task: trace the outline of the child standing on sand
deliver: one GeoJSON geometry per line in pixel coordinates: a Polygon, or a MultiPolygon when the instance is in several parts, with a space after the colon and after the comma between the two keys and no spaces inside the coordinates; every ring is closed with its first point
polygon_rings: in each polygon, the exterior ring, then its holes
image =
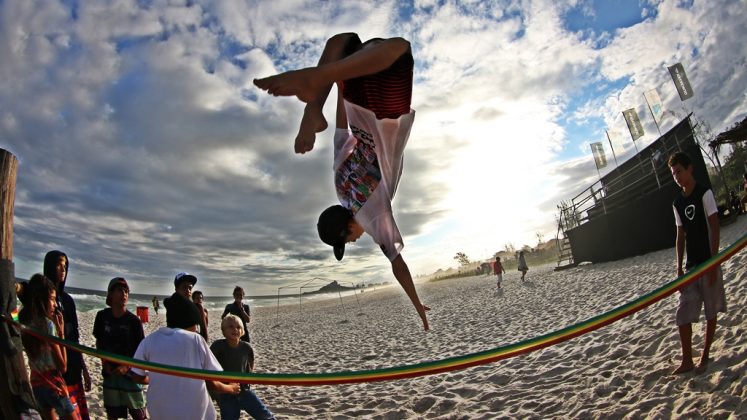
{"type": "Polygon", "coordinates": [[[372,39],[362,43],[355,33],[333,35],[327,42],[317,66],[289,72],[254,81],[255,85],[275,96],[296,96],[306,105],[295,143],[295,153],[304,153],[313,149],[316,133],[325,130],[328,125],[321,111],[333,84],[338,83],[338,93],[334,156],[335,186],[341,205],[331,206],[320,215],[317,228],[321,240],[332,247],[337,261],[342,259],[346,243],[356,241],[365,232],[372,236],[390,262],[394,276],[403,288],[418,312],[425,330],[429,329],[426,313],[429,308],[421,303],[407,265],[402,257],[403,241],[393,216],[391,205],[402,172],[403,154],[416,113],[410,108],[414,63],[409,42],[402,38],[372,39]]]}
{"type": "Polygon", "coordinates": [[[502,274],[506,272],[501,262],[500,257],[496,256],[495,263],[494,261],[493,268],[494,272],[496,275],[497,289],[501,289],[502,278],[502,274]]]}
{"type": "MultiPolygon", "coordinates": [[[[254,350],[248,342],[241,340],[243,333],[243,322],[237,315],[229,314],[221,321],[221,329],[225,338],[216,341],[209,347],[225,371],[230,372],[252,372],[255,367],[254,350]]],[[[240,384],[241,390],[238,395],[220,394],[217,399],[220,410],[221,418],[225,420],[238,420],[242,410],[246,411],[252,418],[265,420],[274,419],[274,416],[257,395],[253,392],[248,384],[240,384]]]]}
{"type": "MultiPolygon", "coordinates": [[[[712,191],[696,182],[693,176],[693,168],[689,156],[681,151],[670,156],[668,162],[673,178],[682,191],[674,200],[673,205],[676,227],[676,268],[678,277],[683,275],[683,256],[686,250],[687,260],[684,271],[689,271],[718,253],[720,236],[717,206],[712,191]]],[[[704,348],[697,368],[699,372],[705,371],[708,365],[710,348],[714,338],[717,318],[717,312],[726,312],[726,303],[725,292],[719,268],[715,268],[708,273],[681,289],[679,303],[676,314],[676,318],[682,350],[682,364],[672,373],[679,374],[695,369],[692,359],[692,323],[697,322],[700,315],[701,307],[705,306],[706,330],[704,348]]]]}
{"type": "MultiPolygon", "coordinates": [[[[25,333],[22,337],[23,345],[28,357],[29,366],[31,371],[30,380],[39,413],[43,419],[55,419],[57,414],[62,419],[80,419],[70,399],[65,382],[62,376],[66,369],[67,355],[65,347],[50,341],[43,341],[25,333]]],[[[29,304],[23,306],[19,314],[19,320],[24,324],[34,330],[60,338],[65,340],[63,315],[57,309],[57,292],[53,283],[46,277],[40,274],[34,274],[28,284],[29,304]]]]}

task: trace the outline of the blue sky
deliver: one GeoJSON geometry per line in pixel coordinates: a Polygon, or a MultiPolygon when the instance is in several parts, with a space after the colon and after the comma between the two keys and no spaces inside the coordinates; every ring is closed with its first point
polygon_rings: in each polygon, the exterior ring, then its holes
{"type": "MultiPolygon", "coordinates": [[[[455,252],[464,252],[472,259],[486,259],[507,245],[536,244],[536,232],[548,239],[555,235],[555,204],[575,195],[598,177],[588,144],[605,140],[605,130],[620,132],[628,144],[622,160],[633,150],[621,112],[636,107],[646,132],[640,147],[656,139],[656,130],[641,95],[656,87],[666,108],[682,116],[691,110],[718,131],[747,114],[745,99],[745,1],[471,1],[234,1],[148,2],[125,0],[94,2],[5,0],[0,7],[0,143],[20,159],[14,218],[14,260],[19,278],[41,271],[42,256],[50,249],[63,249],[71,258],[70,285],[101,290],[113,276],[125,276],[136,293],[169,293],[177,271],[195,272],[206,295],[228,295],[236,283],[252,294],[271,294],[284,285],[315,276],[346,282],[392,281],[388,262],[369,238],[354,244],[339,264],[314,232],[318,212],[336,201],[331,180],[331,129],[319,134],[314,152],[301,156],[293,153],[293,140],[303,105],[293,98],[273,98],[254,88],[251,79],[315,64],[327,38],[339,32],[358,32],[362,38],[400,36],[411,40],[416,64],[413,106],[417,113],[393,210],[405,240],[404,257],[415,275],[455,265],[455,252]],[[682,62],[696,95],[683,104],[679,99],[665,67],[682,62]]],[[[664,131],[678,121],[669,115],[661,122],[664,131]]],[[[335,109],[329,103],[324,112],[330,119],[335,109]]]]}

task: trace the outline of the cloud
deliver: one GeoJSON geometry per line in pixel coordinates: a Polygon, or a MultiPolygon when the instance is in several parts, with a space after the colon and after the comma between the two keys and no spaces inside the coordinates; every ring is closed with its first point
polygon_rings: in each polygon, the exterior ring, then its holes
{"type": "MultiPolygon", "coordinates": [[[[716,6],[702,2],[686,8],[673,1],[656,2],[641,23],[606,34],[603,43],[565,29],[564,13],[576,3],[502,1],[492,5],[418,2],[407,8],[390,1],[313,2],[309,1],[151,3],[122,0],[104,3],[58,3],[13,0],[0,4],[0,143],[19,158],[14,230],[17,275],[26,276],[38,271],[45,251],[62,248],[70,257],[72,285],[101,289],[109,278],[122,274],[144,293],[168,293],[176,271],[190,271],[200,276],[201,289],[211,295],[229,295],[234,284],[244,285],[250,294],[271,294],[284,284],[316,277],[355,282],[392,280],[389,264],[369,238],[348,247],[343,263],[335,261],[328,246],[318,240],[315,225],[319,212],[337,200],[332,185],[331,128],[318,135],[315,150],[303,156],[293,154],[292,147],[303,105],[293,98],[274,98],[253,87],[252,78],[316,64],[328,36],[354,30],[364,39],[376,36],[403,36],[411,41],[416,63],[413,102],[416,120],[405,156],[405,169],[394,203],[395,216],[406,241],[405,257],[415,275],[453,264],[452,255],[459,250],[475,258],[487,256],[510,241],[516,245],[535,242],[535,231],[554,236],[554,205],[577,194],[597,177],[586,143],[605,126],[628,135],[620,111],[636,106],[648,132],[643,142],[653,141],[656,132],[641,96],[644,90],[657,87],[668,109],[680,112],[683,104],[720,129],[747,113],[742,88],[745,84],[744,8],[737,2],[716,6]],[[686,103],[679,103],[665,66],[682,61],[697,95],[686,103]]],[[[328,119],[334,115],[334,100],[324,108],[328,119]]],[[[675,123],[671,116],[662,129],[675,123]]]]}

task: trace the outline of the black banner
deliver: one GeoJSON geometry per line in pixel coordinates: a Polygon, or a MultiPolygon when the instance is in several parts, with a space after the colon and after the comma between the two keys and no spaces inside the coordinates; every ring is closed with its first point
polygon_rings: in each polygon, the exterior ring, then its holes
{"type": "Polygon", "coordinates": [[[690,98],[694,95],[688,79],[685,72],[684,68],[680,62],[674,65],[667,68],[669,71],[677,90],[682,101],[684,101],[690,98]]]}

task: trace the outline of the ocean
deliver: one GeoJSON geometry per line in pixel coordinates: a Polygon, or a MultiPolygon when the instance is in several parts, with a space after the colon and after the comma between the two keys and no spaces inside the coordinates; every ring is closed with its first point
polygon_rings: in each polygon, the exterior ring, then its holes
{"type": "MultiPolygon", "coordinates": [[[[107,307],[105,291],[92,290],[70,287],[66,287],[65,291],[69,293],[75,301],[77,312],[98,311],[107,307]]],[[[279,295],[255,296],[245,298],[243,302],[253,307],[270,307],[280,305],[299,304],[299,298],[298,294],[279,295]]],[[[207,296],[202,304],[210,311],[222,311],[228,303],[233,302],[233,298],[229,296],[225,297],[207,296]]],[[[152,309],[152,299],[154,295],[130,294],[128,308],[131,312],[135,312],[136,307],[141,306],[152,309]]],[[[300,297],[302,302],[324,299],[337,298],[339,293],[333,292],[329,293],[322,293],[306,294],[300,297]]],[[[163,306],[163,299],[169,296],[156,295],[161,305],[161,310],[165,310],[163,306]]],[[[354,290],[341,292],[342,296],[354,295],[354,290]]]]}

